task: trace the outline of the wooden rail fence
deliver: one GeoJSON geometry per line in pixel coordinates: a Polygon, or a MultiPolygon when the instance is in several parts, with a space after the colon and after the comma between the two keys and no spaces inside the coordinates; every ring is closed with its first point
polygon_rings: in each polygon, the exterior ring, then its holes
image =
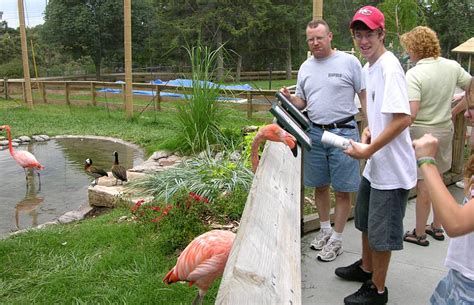
{"type": "MultiPolygon", "coordinates": [[[[95,106],[106,104],[97,100],[101,99],[113,100],[112,97],[121,97],[122,103],[117,103],[113,104],[107,103],[106,107],[113,107],[124,108],[124,88],[125,84],[115,82],[44,80],[36,79],[32,81],[33,97],[33,103],[46,103],[76,105],[84,105],[91,104],[95,106]],[[100,92],[99,89],[117,89],[122,90],[120,94],[108,92],[100,92]]],[[[252,119],[253,113],[270,109],[271,105],[269,101],[275,100],[275,95],[278,90],[239,90],[221,89],[222,96],[229,97],[229,101],[221,103],[224,107],[228,107],[247,112],[247,118],[252,119]]],[[[141,90],[150,92],[150,95],[134,95],[134,100],[140,101],[154,101],[157,106],[152,109],[160,111],[162,107],[162,103],[179,101],[180,98],[167,97],[160,94],[162,92],[166,92],[182,94],[191,93],[191,89],[178,86],[164,85],[157,85],[146,83],[132,83],[132,90],[141,90]]],[[[24,100],[24,80],[11,80],[5,79],[0,84],[0,91],[5,99],[13,98],[14,99],[24,100]]],[[[142,111],[144,108],[134,104],[135,111],[142,111]]]]}

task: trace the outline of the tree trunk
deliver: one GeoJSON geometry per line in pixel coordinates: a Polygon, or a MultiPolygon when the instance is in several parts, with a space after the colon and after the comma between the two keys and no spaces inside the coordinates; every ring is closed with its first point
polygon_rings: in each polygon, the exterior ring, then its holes
{"type": "Polygon", "coordinates": [[[99,56],[94,56],[93,59],[94,64],[95,68],[96,76],[96,80],[99,81],[101,80],[101,59],[103,59],[99,56]]]}

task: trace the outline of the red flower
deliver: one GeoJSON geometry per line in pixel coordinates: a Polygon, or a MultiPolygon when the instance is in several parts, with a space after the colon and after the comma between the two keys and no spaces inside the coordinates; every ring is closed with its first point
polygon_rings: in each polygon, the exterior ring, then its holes
{"type": "Polygon", "coordinates": [[[131,212],[134,213],[136,212],[145,201],[144,199],[140,199],[140,201],[139,199],[131,209],[131,212]]]}

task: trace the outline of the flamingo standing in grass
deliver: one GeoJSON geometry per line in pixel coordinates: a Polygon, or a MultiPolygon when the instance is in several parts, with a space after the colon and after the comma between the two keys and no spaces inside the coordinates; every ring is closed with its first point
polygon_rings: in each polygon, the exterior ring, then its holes
{"type": "Polygon", "coordinates": [[[252,169],[255,174],[258,166],[259,161],[258,152],[260,144],[265,141],[268,140],[276,142],[281,142],[287,145],[292,151],[295,156],[296,149],[296,138],[276,124],[269,124],[259,129],[259,130],[253,140],[251,147],[251,157],[252,169]]]}
{"type": "Polygon", "coordinates": [[[169,284],[179,281],[186,281],[190,283],[190,286],[194,284],[199,288],[198,294],[192,303],[193,305],[202,304],[203,299],[213,281],[218,277],[222,275],[231,249],[236,235],[233,232],[221,230],[212,230],[197,237],[188,245],[180,255],[176,264],[166,275],[163,280],[164,283],[169,284]]]}
{"type": "MultiPolygon", "coordinates": [[[[25,177],[28,182],[27,170],[27,168],[31,168],[35,173],[35,169],[38,176],[39,182],[40,187],[41,185],[40,174],[37,170],[43,170],[44,166],[40,164],[37,160],[34,155],[27,151],[18,151],[14,150],[12,144],[10,127],[11,126],[7,125],[0,126],[0,131],[6,130],[7,131],[9,151],[14,160],[24,169],[25,173],[25,177]]],[[[27,182],[27,188],[28,184],[27,182]]]]}

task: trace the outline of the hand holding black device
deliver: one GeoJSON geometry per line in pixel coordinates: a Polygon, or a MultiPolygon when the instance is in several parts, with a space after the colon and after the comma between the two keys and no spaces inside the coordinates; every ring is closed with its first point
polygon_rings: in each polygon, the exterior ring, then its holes
{"type": "Polygon", "coordinates": [[[287,97],[280,92],[279,91],[276,95],[277,99],[280,101],[282,106],[295,121],[300,125],[301,129],[306,130],[310,127],[310,122],[308,118],[302,114],[300,110],[299,110],[289,101],[287,97]]]}

